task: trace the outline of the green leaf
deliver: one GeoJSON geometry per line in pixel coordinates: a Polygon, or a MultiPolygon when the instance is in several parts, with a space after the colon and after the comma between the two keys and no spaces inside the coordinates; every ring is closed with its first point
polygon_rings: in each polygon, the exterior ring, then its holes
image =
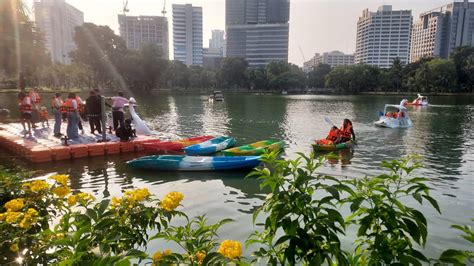
{"type": "Polygon", "coordinates": [[[431,204],[438,212],[439,213],[441,213],[440,208],[436,200],[430,196],[428,195],[422,195],[424,198],[428,200],[431,204]]]}
{"type": "Polygon", "coordinates": [[[338,200],[340,199],[339,191],[333,186],[330,186],[325,189],[325,190],[329,192],[332,196],[338,200]]]}
{"type": "Polygon", "coordinates": [[[414,222],[409,219],[405,218],[402,218],[407,228],[408,232],[413,239],[419,244],[420,244],[420,233],[418,227],[414,222]]]}
{"type": "Polygon", "coordinates": [[[462,251],[452,249],[448,249],[441,254],[439,260],[446,263],[463,264],[465,263],[466,257],[464,252],[462,251]]]}

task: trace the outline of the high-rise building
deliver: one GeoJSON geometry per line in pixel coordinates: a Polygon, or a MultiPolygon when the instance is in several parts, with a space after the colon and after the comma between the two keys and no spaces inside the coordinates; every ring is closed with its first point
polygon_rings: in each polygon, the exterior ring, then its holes
{"type": "Polygon", "coordinates": [[[412,19],[411,10],[392,10],[392,6],[385,5],[378,8],[377,12],[371,12],[367,9],[364,10],[362,15],[359,19],[357,25],[357,33],[355,59],[355,63],[363,63],[376,66],[383,68],[389,68],[394,58],[399,58],[403,64],[409,63],[411,29],[412,23],[412,19]]]}
{"type": "Polygon", "coordinates": [[[225,41],[224,36],[225,34],[223,30],[212,30],[212,36],[210,40],[209,38],[209,48],[216,48],[220,49],[224,48],[224,43],[225,41]]]}
{"type": "Polygon", "coordinates": [[[223,58],[222,51],[222,49],[218,48],[203,48],[203,66],[204,68],[213,69],[218,69],[220,66],[221,62],[223,58]]]}
{"type": "Polygon", "coordinates": [[[289,22],[289,14],[290,4],[289,0],[226,0],[226,32],[227,36],[226,43],[226,56],[231,57],[240,57],[246,59],[251,67],[262,67],[272,61],[277,60],[288,61],[289,22]]]}
{"type": "Polygon", "coordinates": [[[174,55],[174,59],[180,61],[189,66],[192,65],[203,65],[203,26],[202,7],[196,7],[189,4],[182,5],[176,4],[172,4],[173,16],[173,33],[174,55]]]}
{"type": "Polygon", "coordinates": [[[418,60],[422,57],[435,57],[448,58],[449,54],[458,46],[474,46],[474,2],[469,2],[465,0],[462,2],[454,2],[438,8],[420,14],[419,19],[413,26],[411,41],[411,47],[410,62],[414,62],[418,60]]]}
{"type": "Polygon", "coordinates": [[[45,45],[51,56],[52,61],[65,64],[70,64],[71,60],[69,56],[70,52],[76,49],[76,46],[74,41],[75,27],[83,25],[84,21],[84,17],[82,12],[63,0],[36,0],[33,7],[36,26],[44,33],[45,39],[45,45]]]}
{"type": "Polygon", "coordinates": [[[327,64],[333,67],[351,65],[355,64],[354,63],[354,55],[352,54],[345,54],[339,51],[333,51],[331,52],[326,52],[322,54],[316,53],[315,56],[308,61],[304,63],[303,69],[306,73],[307,72],[311,71],[313,67],[318,65],[319,64],[327,64]]]}
{"type": "Polygon", "coordinates": [[[158,46],[161,50],[163,58],[168,59],[169,57],[169,40],[168,21],[166,17],[160,16],[136,16],[118,15],[118,18],[120,35],[125,41],[128,49],[137,50],[141,49],[143,45],[152,44],[158,46]]]}

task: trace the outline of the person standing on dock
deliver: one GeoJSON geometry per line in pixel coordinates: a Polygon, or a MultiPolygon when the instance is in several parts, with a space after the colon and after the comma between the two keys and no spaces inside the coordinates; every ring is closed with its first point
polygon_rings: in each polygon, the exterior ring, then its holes
{"type": "Polygon", "coordinates": [[[53,115],[54,115],[55,121],[53,132],[55,137],[59,137],[63,134],[60,133],[62,119],[61,106],[63,106],[63,101],[60,93],[56,93],[51,102],[51,107],[53,115]]]}
{"type": "Polygon", "coordinates": [[[41,97],[39,93],[39,91],[37,87],[35,87],[31,89],[29,93],[29,97],[32,103],[32,114],[31,112],[32,118],[31,117],[32,127],[35,128],[36,128],[36,124],[34,124],[40,120],[39,112],[41,107],[41,97]]]}
{"type": "Polygon", "coordinates": [[[120,127],[125,127],[124,109],[124,105],[129,103],[129,100],[123,97],[123,93],[122,92],[118,92],[118,96],[107,98],[112,100],[112,112],[113,124],[114,132],[118,127],[120,124],[120,127]]]}
{"type": "Polygon", "coordinates": [[[30,98],[26,93],[20,92],[18,96],[20,101],[19,106],[19,107],[21,114],[21,123],[23,127],[25,135],[27,132],[30,136],[31,135],[31,131],[32,107],[32,102],[30,98]],[[28,126],[28,131],[27,129],[28,126]]]}
{"type": "Polygon", "coordinates": [[[97,96],[95,91],[93,90],[89,92],[89,96],[86,100],[86,112],[87,112],[90,125],[91,134],[95,134],[94,133],[96,129],[100,135],[102,133],[101,122],[101,101],[100,96],[97,96]]]}
{"type": "Polygon", "coordinates": [[[65,104],[67,109],[68,118],[67,131],[67,137],[74,140],[79,138],[79,134],[78,129],[79,119],[78,104],[76,98],[76,94],[74,93],[69,93],[68,97],[65,104]]]}

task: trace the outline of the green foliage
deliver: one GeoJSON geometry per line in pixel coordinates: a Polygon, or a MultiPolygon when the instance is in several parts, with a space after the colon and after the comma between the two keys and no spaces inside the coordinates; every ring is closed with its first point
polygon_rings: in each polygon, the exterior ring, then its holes
{"type": "Polygon", "coordinates": [[[2,0],[0,3],[0,77],[4,76],[12,78],[23,79],[30,84],[35,84],[38,72],[41,68],[50,63],[44,44],[42,33],[35,27],[33,21],[30,20],[26,6],[22,0],[2,0]]]}
{"type": "Polygon", "coordinates": [[[384,167],[390,170],[390,174],[351,180],[342,180],[316,173],[317,168],[325,162],[324,156],[315,161],[314,155],[307,157],[302,154],[295,160],[278,160],[275,153],[262,157],[268,168],[252,171],[251,176],[256,176],[262,181],[261,187],[270,187],[272,192],[259,210],[254,213],[254,222],[261,211],[266,213],[263,232],[257,231],[250,236],[246,244],[258,244],[262,246],[253,254],[259,259],[265,259],[268,264],[289,264],[318,265],[325,264],[360,265],[409,264],[420,265],[428,260],[414,245],[425,246],[428,232],[426,217],[416,209],[406,204],[406,198],[411,197],[421,204],[426,200],[439,211],[438,203],[429,194],[430,188],[424,184],[427,179],[409,176],[420,166],[415,157],[408,157],[399,161],[382,162],[384,167]],[[339,235],[344,234],[347,226],[357,226],[356,250],[352,251],[341,250],[339,235]],[[340,207],[350,210],[350,215],[345,219],[339,211],[340,207]]]}
{"type": "Polygon", "coordinates": [[[263,157],[262,161],[270,165],[270,169],[264,168],[252,172],[249,176],[256,176],[262,181],[261,188],[270,187],[272,192],[267,198],[262,207],[254,213],[254,222],[261,211],[269,214],[265,220],[263,233],[256,232],[250,236],[247,244],[259,244],[263,246],[253,254],[258,258],[265,259],[272,265],[288,263],[292,265],[299,263],[310,265],[333,264],[347,264],[347,255],[341,249],[339,234],[344,234],[345,223],[343,218],[336,206],[340,200],[341,192],[346,190],[353,194],[351,189],[340,181],[332,177],[315,174],[315,170],[325,162],[322,157],[316,162],[312,154],[310,158],[301,154],[299,159],[286,161],[277,159],[277,155],[274,153],[263,157]]]}
{"type": "MultiPolygon", "coordinates": [[[[446,263],[451,263],[456,265],[474,264],[474,250],[468,251],[464,251],[449,249],[442,253],[439,259],[439,262],[446,263]]],[[[461,237],[470,243],[474,245],[474,230],[470,226],[466,225],[463,226],[459,225],[452,225],[451,227],[460,231],[464,233],[461,237]]],[[[474,218],[470,220],[474,222],[474,218]]]]}
{"type": "Polygon", "coordinates": [[[242,88],[246,86],[246,72],[248,64],[244,59],[240,58],[227,57],[223,59],[221,63],[221,67],[219,71],[219,80],[224,86],[236,88],[242,88]]]}
{"type": "Polygon", "coordinates": [[[368,257],[368,263],[373,265],[396,263],[421,265],[420,261],[428,262],[424,255],[415,249],[413,241],[420,246],[425,246],[428,232],[426,219],[422,213],[415,208],[406,205],[403,199],[411,197],[421,204],[424,199],[439,211],[439,207],[436,201],[429,194],[430,188],[423,183],[428,179],[408,176],[421,165],[411,156],[399,161],[383,162],[382,166],[390,170],[391,174],[383,174],[376,177],[370,177],[348,181],[354,188],[355,193],[350,195],[346,202],[350,204],[351,215],[345,220],[349,223],[359,225],[356,242],[358,246],[368,257]]]}
{"type": "Polygon", "coordinates": [[[345,66],[335,67],[326,77],[326,87],[333,88],[345,93],[356,93],[370,91],[376,91],[380,87],[381,81],[381,77],[379,68],[370,65],[358,64],[360,65],[349,66],[345,66]]]}
{"type": "Polygon", "coordinates": [[[457,81],[456,70],[455,66],[453,62],[449,60],[438,59],[434,59],[424,64],[417,70],[415,75],[416,81],[415,83],[419,91],[426,92],[448,92],[448,89],[451,88],[451,90],[456,87],[457,81]]]}
{"type": "Polygon", "coordinates": [[[331,69],[330,65],[324,64],[318,64],[317,66],[313,67],[313,68],[308,74],[308,84],[310,87],[317,88],[324,88],[325,86],[325,81],[326,77],[331,71],[331,69]]]}
{"type": "Polygon", "coordinates": [[[231,219],[225,219],[211,225],[207,225],[207,219],[203,216],[198,216],[189,221],[183,226],[172,226],[165,231],[156,234],[152,239],[164,239],[176,243],[184,250],[184,254],[182,255],[175,253],[166,257],[166,261],[171,263],[176,262],[184,263],[188,265],[198,265],[205,261],[208,263],[225,263],[230,261],[215,251],[216,247],[219,245],[217,232],[221,226],[232,221],[231,219]],[[204,257],[199,258],[198,253],[204,254],[204,257]]]}

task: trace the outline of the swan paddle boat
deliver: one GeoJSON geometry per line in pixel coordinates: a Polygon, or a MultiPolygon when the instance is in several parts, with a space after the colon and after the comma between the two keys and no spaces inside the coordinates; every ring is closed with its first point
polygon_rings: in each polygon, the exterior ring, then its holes
{"type": "Polygon", "coordinates": [[[135,110],[136,105],[136,101],[132,96],[129,100],[129,104],[128,104],[130,115],[131,115],[133,124],[137,135],[148,135],[146,136],[153,135],[151,131],[144,121],[139,117],[135,110]]]}
{"type": "Polygon", "coordinates": [[[203,142],[215,138],[212,136],[197,136],[199,137],[195,137],[178,140],[174,141],[158,142],[147,142],[141,145],[144,147],[145,152],[151,153],[166,152],[182,152],[184,148],[193,145],[198,144],[203,142]]]}
{"type": "Polygon", "coordinates": [[[163,170],[161,171],[220,171],[227,170],[250,169],[256,167],[260,164],[260,156],[217,157],[201,157],[195,156],[173,155],[156,155],[152,156],[147,156],[135,159],[127,162],[128,166],[134,169],[163,170]]]}
{"type": "Polygon", "coordinates": [[[403,104],[404,100],[400,105],[394,105],[386,104],[383,113],[380,113],[379,120],[374,122],[375,126],[381,127],[394,128],[408,128],[413,126],[412,122],[408,114],[407,109],[403,104]]]}
{"type": "Polygon", "coordinates": [[[411,102],[406,102],[405,105],[410,106],[428,106],[428,98],[425,96],[421,96],[423,95],[418,94],[418,97],[410,103],[411,102]]]}
{"type": "Polygon", "coordinates": [[[284,149],[285,143],[284,141],[272,140],[265,140],[261,141],[247,145],[237,147],[229,149],[222,151],[223,154],[227,156],[242,156],[259,155],[263,154],[267,152],[275,151],[279,151],[284,149]]]}
{"type": "Polygon", "coordinates": [[[334,144],[334,142],[330,140],[325,139],[322,139],[318,140],[314,140],[316,141],[312,145],[314,151],[331,151],[343,149],[350,148],[354,147],[354,142],[351,140],[342,143],[334,144]]]}
{"type": "Polygon", "coordinates": [[[222,150],[230,148],[235,145],[236,141],[234,138],[228,137],[217,137],[201,143],[194,145],[189,146],[184,148],[185,153],[188,155],[206,155],[215,153],[222,150]]]}

